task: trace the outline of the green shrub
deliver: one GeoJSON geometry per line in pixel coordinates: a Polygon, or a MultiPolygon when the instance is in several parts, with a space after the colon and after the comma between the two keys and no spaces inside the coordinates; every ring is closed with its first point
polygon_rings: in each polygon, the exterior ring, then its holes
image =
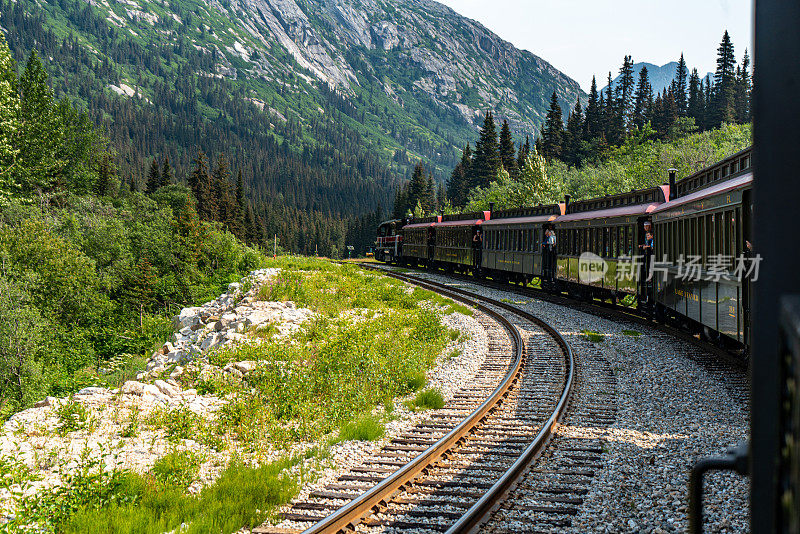
{"type": "Polygon", "coordinates": [[[433,388],[429,388],[419,392],[410,404],[410,408],[414,410],[441,409],[444,405],[444,400],[440,391],[433,388]]]}
{"type": "Polygon", "coordinates": [[[337,441],[350,441],[354,440],[363,441],[373,441],[379,439],[385,435],[385,426],[379,417],[368,414],[355,421],[346,424],[341,427],[337,441]]]}
{"type": "Polygon", "coordinates": [[[413,372],[406,378],[406,391],[417,391],[421,389],[426,384],[427,380],[426,374],[423,372],[413,372]]]}
{"type": "Polygon", "coordinates": [[[60,405],[56,410],[56,416],[58,420],[57,427],[57,432],[62,436],[74,431],[87,429],[86,430],[92,431],[96,425],[96,421],[87,408],[83,404],[71,399],[60,405]]]}

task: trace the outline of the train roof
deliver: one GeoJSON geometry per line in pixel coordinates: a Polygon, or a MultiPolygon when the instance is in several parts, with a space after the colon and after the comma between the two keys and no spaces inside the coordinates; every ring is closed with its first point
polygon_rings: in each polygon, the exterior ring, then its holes
{"type": "Polygon", "coordinates": [[[712,186],[723,181],[752,172],[752,147],[748,147],[722,160],[676,182],[677,195],[679,198],[689,194],[712,186]]]}
{"type": "Polygon", "coordinates": [[[630,216],[641,216],[651,213],[663,203],[654,202],[649,203],[635,204],[612,208],[572,213],[559,217],[554,222],[561,223],[603,218],[610,218],[630,216]]]}
{"type": "Polygon", "coordinates": [[[411,229],[432,227],[437,225],[441,220],[443,216],[431,216],[423,218],[412,219],[413,222],[402,227],[404,229],[411,229]]]}
{"type": "Polygon", "coordinates": [[[753,180],[753,173],[749,172],[740,175],[728,180],[705,187],[684,196],[679,197],[666,204],[660,206],[654,211],[657,213],[663,212],[689,203],[708,198],[734,190],[743,188],[752,184],[753,180]]]}
{"type": "Polygon", "coordinates": [[[548,215],[543,215],[524,217],[514,217],[498,219],[492,219],[484,223],[483,226],[488,227],[503,225],[528,224],[532,224],[548,222],[556,220],[558,216],[557,214],[546,214],[548,215]]]}
{"type": "Polygon", "coordinates": [[[446,227],[469,226],[481,225],[487,221],[484,219],[467,219],[463,220],[458,220],[448,221],[435,224],[436,228],[446,227]]]}

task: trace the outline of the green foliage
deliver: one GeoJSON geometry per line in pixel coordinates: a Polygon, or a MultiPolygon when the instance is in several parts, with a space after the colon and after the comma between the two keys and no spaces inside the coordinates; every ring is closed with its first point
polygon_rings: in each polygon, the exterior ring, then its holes
{"type": "Polygon", "coordinates": [[[275,461],[256,468],[234,460],[214,483],[204,488],[197,497],[185,494],[185,486],[196,471],[198,460],[190,451],[172,452],[158,461],[151,475],[142,475],[122,470],[106,471],[101,464],[85,455],[75,473],[66,476],[65,485],[43,491],[22,501],[16,517],[4,526],[10,532],[26,532],[31,524],[38,524],[38,531],[47,533],[82,534],[162,534],[186,524],[184,532],[196,533],[217,532],[229,534],[245,527],[252,528],[270,518],[277,507],[287,502],[297,493],[298,483],[288,470],[304,459],[296,457],[275,461]]]}
{"type": "Polygon", "coordinates": [[[161,205],[139,193],[116,199],[68,196],[58,204],[43,203],[35,208],[16,201],[0,208],[0,329],[0,351],[2,410],[6,414],[28,406],[44,394],[65,395],[83,386],[103,383],[115,386],[135,375],[138,364],[172,333],[170,316],[183,306],[213,299],[231,283],[264,262],[260,252],[242,245],[234,236],[198,220],[182,186],[163,187],[154,196],[161,205]]]}
{"type": "Polygon", "coordinates": [[[433,388],[429,388],[422,391],[420,391],[410,403],[409,407],[416,411],[418,410],[441,409],[444,405],[444,400],[440,390],[433,388]]]}
{"type": "Polygon", "coordinates": [[[340,430],[337,441],[349,441],[353,440],[366,441],[374,441],[384,436],[385,432],[385,426],[381,418],[370,414],[367,414],[356,420],[343,425],[340,430]]]}
{"type": "Polygon", "coordinates": [[[652,130],[647,126],[627,139],[620,147],[610,150],[604,162],[574,167],[553,158],[548,164],[533,150],[522,169],[518,180],[511,180],[507,174],[502,173],[486,188],[472,189],[465,211],[487,210],[490,202],[494,202],[497,209],[519,207],[559,202],[567,192],[576,200],[603,196],[658,185],[664,182],[669,168],[678,168],[678,177],[687,176],[752,144],[752,125],[725,125],[721,128],[700,133],[690,133],[691,119],[678,119],[673,128],[687,128],[674,134],[674,140],[664,141],[652,138],[652,130]]]}
{"type": "Polygon", "coordinates": [[[581,332],[586,340],[595,343],[599,343],[605,341],[605,336],[597,332],[586,329],[583,329],[581,332]]]}
{"type": "Polygon", "coordinates": [[[197,477],[201,463],[200,457],[192,451],[188,450],[175,450],[158,459],[152,467],[151,472],[155,480],[163,484],[185,488],[191,484],[197,477]]]}
{"type": "Polygon", "coordinates": [[[56,410],[56,416],[58,420],[58,433],[63,436],[70,432],[81,430],[87,430],[92,431],[97,423],[96,419],[92,416],[90,411],[82,404],[70,398],[68,401],[60,405],[56,410]]]}
{"type": "Polygon", "coordinates": [[[627,329],[622,331],[623,335],[628,336],[635,337],[637,337],[641,336],[641,333],[637,331],[633,330],[627,330],[627,329]]]}

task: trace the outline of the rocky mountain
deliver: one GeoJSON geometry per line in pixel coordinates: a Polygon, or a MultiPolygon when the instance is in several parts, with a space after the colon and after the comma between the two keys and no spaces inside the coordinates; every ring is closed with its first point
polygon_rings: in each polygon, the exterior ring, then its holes
{"type": "MultiPolygon", "coordinates": [[[[634,78],[637,80],[642,67],[647,67],[648,74],[654,93],[659,93],[669,87],[675,77],[678,62],[674,61],[661,66],[646,62],[634,63],[634,78]]],[[[708,73],[705,79],[713,79],[713,73],[708,73]]],[[[612,87],[619,81],[619,75],[612,82],[612,87]]],[[[601,90],[605,91],[608,87],[606,86],[601,90]]],[[[687,85],[688,83],[688,75],[687,77],[687,85]]]]}
{"type": "Polygon", "coordinates": [[[103,122],[120,157],[121,171],[137,174],[142,183],[151,157],[169,155],[179,177],[185,176],[198,147],[210,153],[236,153],[235,165],[247,161],[245,181],[257,194],[303,210],[329,211],[333,203],[345,212],[362,213],[370,205],[387,204],[398,177],[409,176],[415,162],[421,160],[442,180],[457,162],[462,146],[473,139],[487,109],[508,120],[519,141],[536,132],[543,120],[551,93],[555,90],[565,108],[584,96],[578,84],[541,58],[513,46],[478,23],[461,16],[449,8],[429,0],[9,0],[0,0],[0,24],[18,61],[23,62],[31,50],[37,49],[46,61],[56,93],[85,104],[95,122],[103,122]],[[358,198],[351,212],[345,201],[358,198]],[[286,177],[295,179],[287,192],[286,177]],[[329,184],[332,175],[342,183],[329,184]]]}

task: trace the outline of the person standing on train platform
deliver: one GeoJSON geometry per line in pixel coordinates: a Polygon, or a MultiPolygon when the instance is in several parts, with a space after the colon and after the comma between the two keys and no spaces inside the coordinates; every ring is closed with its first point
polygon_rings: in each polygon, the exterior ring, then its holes
{"type": "Polygon", "coordinates": [[[474,268],[480,268],[481,264],[482,242],[482,237],[481,230],[478,228],[473,237],[472,243],[473,249],[473,256],[474,268]]]}

